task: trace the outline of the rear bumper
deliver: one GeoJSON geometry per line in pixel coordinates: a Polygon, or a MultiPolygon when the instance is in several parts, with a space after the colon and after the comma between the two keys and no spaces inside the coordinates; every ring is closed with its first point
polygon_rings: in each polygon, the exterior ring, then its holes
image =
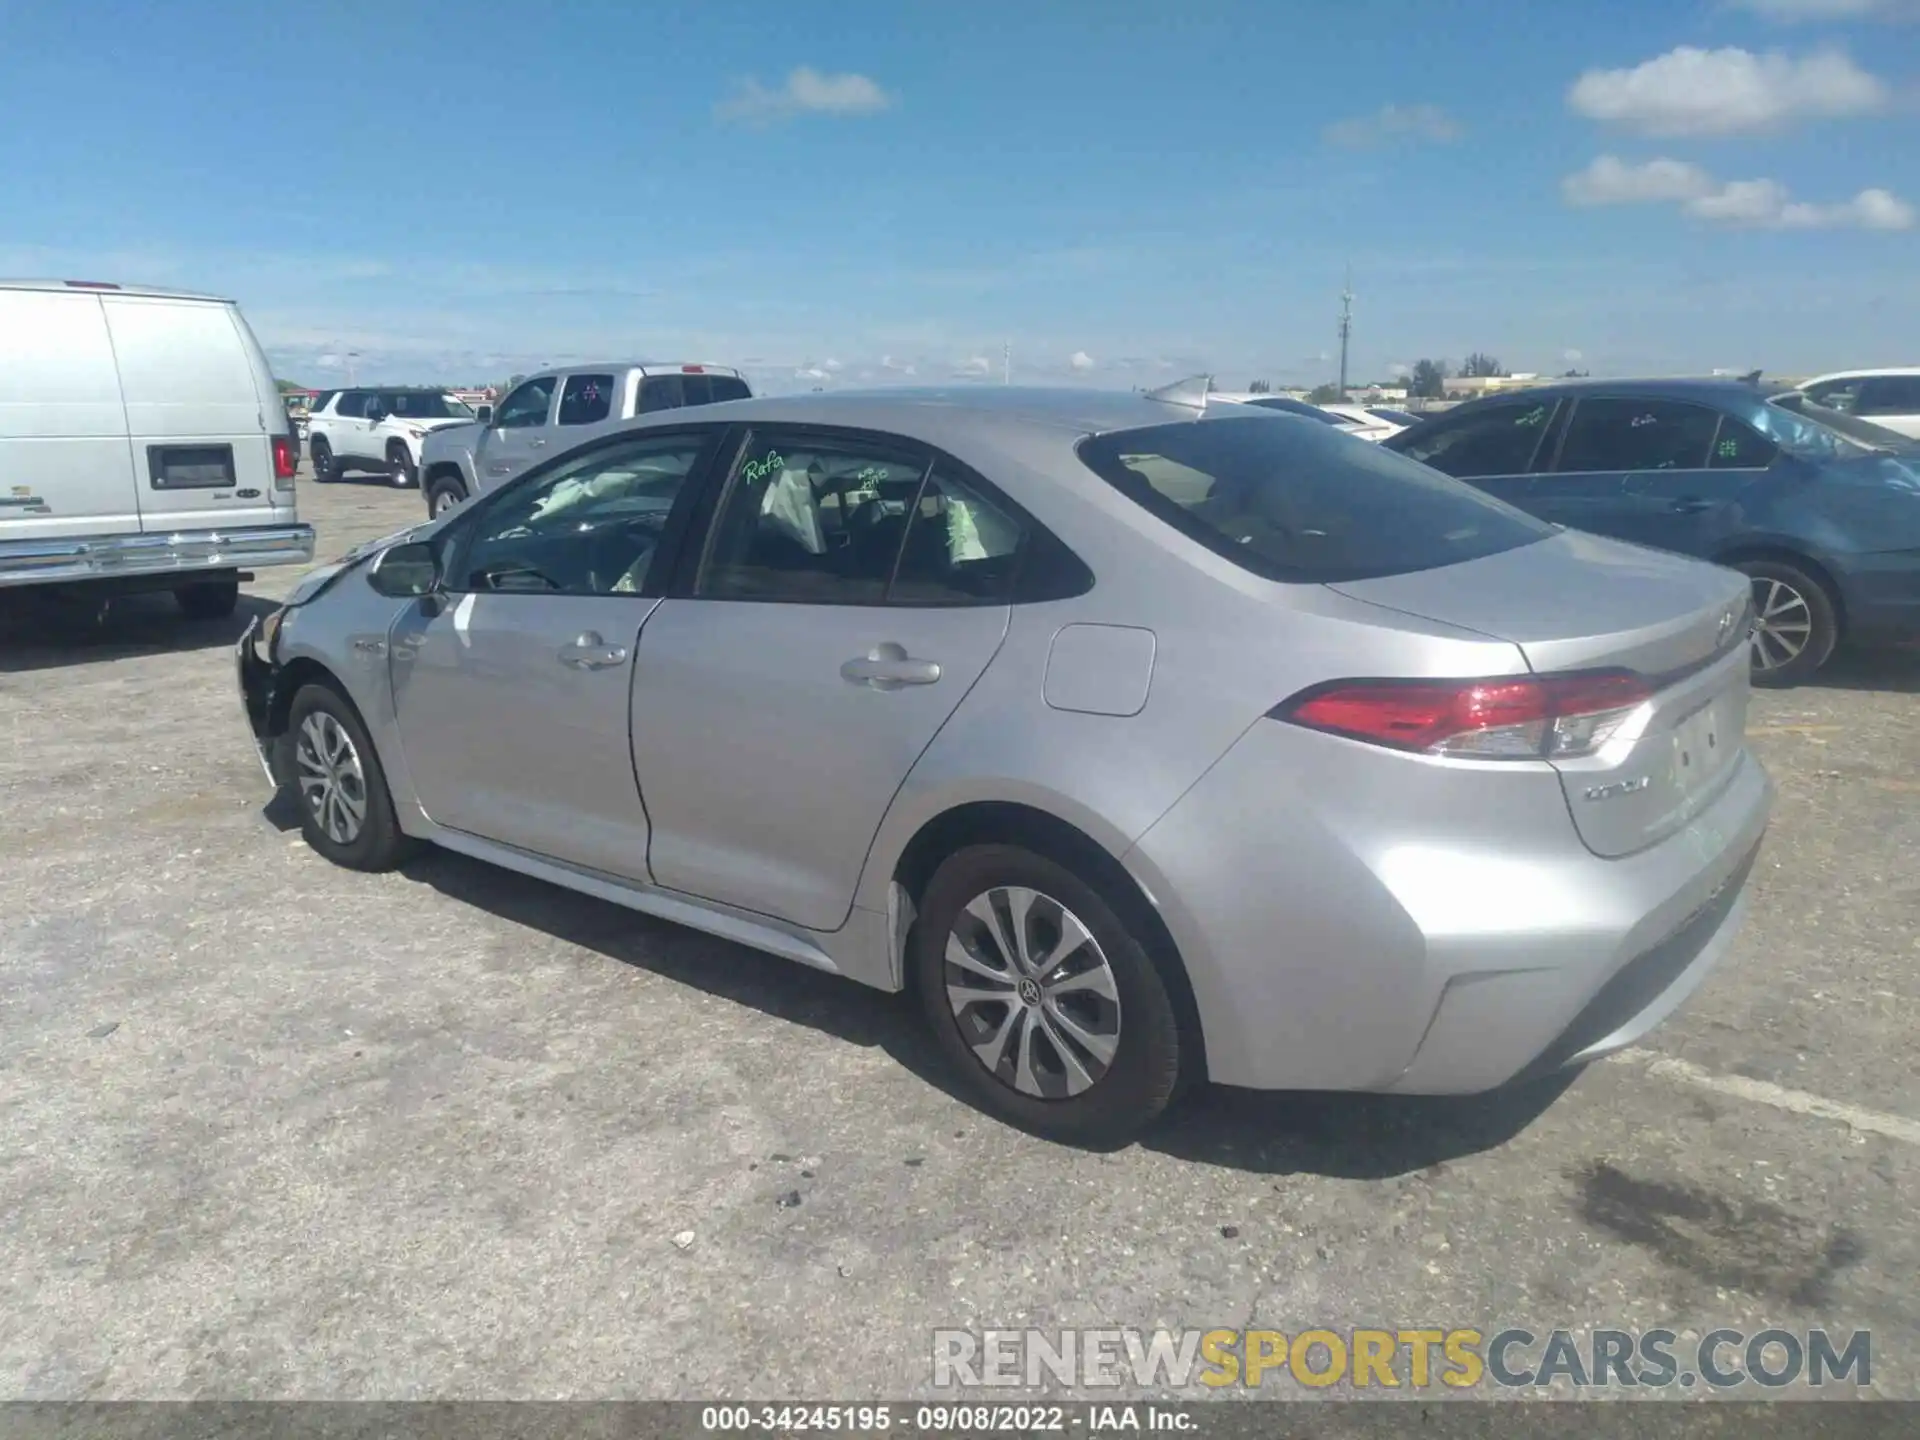
{"type": "Polygon", "coordinates": [[[1577,839],[1557,780],[1522,767],[1402,764],[1376,750],[1278,725],[1258,726],[1137,843],[1125,861],[1161,909],[1191,980],[1213,1080],[1253,1088],[1460,1094],[1492,1090],[1527,1073],[1579,1064],[1632,1044],[1681,1005],[1730,949],[1744,919],[1746,884],[1772,808],[1772,783],[1747,751],[1721,791],[1679,831],[1629,857],[1601,859],[1577,839]]]}
{"type": "Polygon", "coordinates": [[[312,562],[316,537],[310,525],[198,530],[56,539],[0,540],[0,587],[85,581],[123,577],[175,575],[212,570],[232,570],[312,562]]]}

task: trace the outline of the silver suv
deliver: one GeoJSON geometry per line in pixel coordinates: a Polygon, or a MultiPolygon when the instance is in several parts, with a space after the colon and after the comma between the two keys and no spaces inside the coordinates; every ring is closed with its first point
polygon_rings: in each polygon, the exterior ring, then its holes
{"type": "Polygon", "coordinates": [[[568,449],[641,414],[752,397],[751,390],[737,369],[703,364],[643,361],[587,364],[549,371],[524,378],[481,423],[439,429],[426,438],[420,461],[421,484],[430,516],[436,517],[466,499],[494,488],[548,455],[568,449]]]}

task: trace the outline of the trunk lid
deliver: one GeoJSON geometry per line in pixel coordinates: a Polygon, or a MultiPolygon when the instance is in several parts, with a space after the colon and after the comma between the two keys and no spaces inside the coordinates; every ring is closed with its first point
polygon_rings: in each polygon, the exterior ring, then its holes
{"type": "Polygon", "coordinates": [[[1708,805],[1730,779],[1743,746],[1749,682],[1747,647],[1749,588],[1744,575],[1693,560],[1569,530],[1532,545],[1459,565],[1328,587],[1350,597],[1411,615],[1453,624],[1516,644],[1537,674],[1628,668],[1647,680],[1655,692],[1595,756],[1554,761],[1576,829],[1595,854],[1611,857],[1634,853],[1677,831],[1708,805]]]}

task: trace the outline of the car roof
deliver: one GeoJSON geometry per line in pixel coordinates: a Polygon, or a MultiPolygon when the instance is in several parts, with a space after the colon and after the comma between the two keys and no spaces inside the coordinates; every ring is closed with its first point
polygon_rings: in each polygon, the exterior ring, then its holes
{"type": "Polygon", "coordinates": [[[1801,389],[1808,385],[1837,380],[1891,377],[1908,377],[1920,375],[1920,365],[1887,367],[1845,370],[1825,373],[1800,382],[1801,389]]]}
{"type": "Polygon", "coordinates": [[[1244,416],[1274,414],[1232,402],[1205,410],[1132,391],[980,385],[817,392],[726,401],[686,410],[655,411],[649,421],[734,418],[872,429],[929,437],[936,431],[978,427],[1049,431],[1085,435],[1236,414],[1244,416]]]}
{"type": "Polygon", "coordinates": [[[530,379],[541,375],[586,372],[606,372],[636,369],[649,372],[694,373],[712,373],[738,378],[742,372],[733,367],[701,361],[685,360],[643,360],[628,359],[581,361],[547,366],[524,377],[530,379]]]}
{"type": "Polygon", "coordinates": [[[1768,396],[1797,388],[1789,385],[1722,377],[1654,377],[1650,378],[1573,379],[1531,384],[1474,398],[1431,418],[1440,418],[1502,402],[1598,395],[1682,399],[1710,405],[1749,405],[1768,396]]]}
{"type": "Polygon", "coordinates": [[[69,293],[112,293],[131,296],[179,299],[226,304],[233,303],[230,298],[214,294],[170,287],[99,281],[80,281],[61,279],[0,279],[0,290],[33,290],[69,293]]]}

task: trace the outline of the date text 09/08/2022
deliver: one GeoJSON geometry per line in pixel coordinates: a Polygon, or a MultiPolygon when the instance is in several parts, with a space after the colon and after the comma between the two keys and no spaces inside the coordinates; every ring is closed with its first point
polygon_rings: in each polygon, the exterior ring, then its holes
{"type": "Polygon", "coordinates": [[[862,1434],[906,1433],[935,1435],[995,1433],[1026,1434],[1074,1430],[1089,1433],[1140,1431],[1185,1432],[1197,1427],[1192,1413],[1169,1407],[1120,1403],[1075,1405],[1040,1404],[939,1403],[914,1405],[721,1405],[702,1407],[701,1426],[707,1432],[788,1434],[827,1432],[862,1434]]]}

